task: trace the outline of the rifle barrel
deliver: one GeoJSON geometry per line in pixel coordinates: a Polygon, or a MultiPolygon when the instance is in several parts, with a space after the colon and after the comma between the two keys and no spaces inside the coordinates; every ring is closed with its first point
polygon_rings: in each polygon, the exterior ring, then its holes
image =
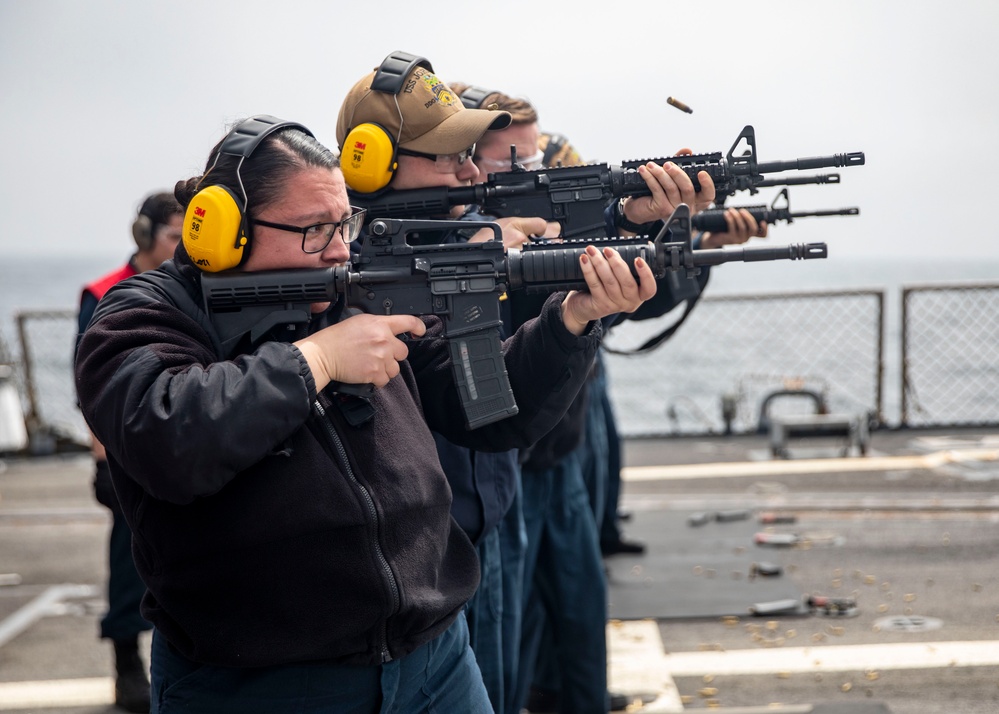
{"type": "Polygon", "coordinates": [[[821,210],[808,212],[793,212],[790,214],[792,218],[805,217],[841,216],[842,215],[859,215],[859,208],[855,207],[850,207],[852,208],[821,210]]]}
{"type": "Polygon", "coordinates": [[[826,243],[810,243],[806,244],[789,244],[784,246],[768,247],[726,248],[698,250],[692,251],[693,262],[694,266],[715,265],[727,262],[751,262],[781,260],[798,260],[823,259],[828,256],[828,249],[826,243]]]}
{"type": "Polygon", "coordinates": [[[802,170],[831,167],[846,167],[866,164],[864,152],[851,152],[819,157],[810,157],[784,161],[758,162],[757,167],[758,172],[762,174],[794,170],[802,170]]]}

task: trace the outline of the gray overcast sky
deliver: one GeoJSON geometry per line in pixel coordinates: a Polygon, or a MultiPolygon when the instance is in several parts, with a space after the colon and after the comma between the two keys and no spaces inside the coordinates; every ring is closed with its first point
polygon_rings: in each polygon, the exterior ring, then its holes
{"type": "MultiPolygon", "coordinates": [[[[333,149],[338,104],[353,83],[395,49],[425,55],[445,80],[466,81],[527,97],[539,107],[542,127],[567,134],[586,158],[610,162],[667,154],[685,146],[697,152],[727,151],[746,123],[756,128],[760,161],[865,151],[868,165],[841,170],[841,185],[791,188],[792,209],[805,210],[859,206],[860,217],[803,220],[771,231],[771,241],[828,240],[831,256],[888,256],[898,251],[999,259],[994,226],[955,220],[949,214],[986,216],[999,163],[999,51],[999,3],[989,0],[878,2],[873,0],[668,2],[653,0],[612,3],[596,13],[580,2],[368,2],[150,0],[0,0],[0,90],[5,115],[0,140],[0,255],[98,252],[118,257],[131,247],[129,227],[144,194],[199,172],[209,151],[233,120],[262,112],[301,122],[333,149]],[[665,103],[671,94],[695,109],[690,116],[665,103]]],[[[735,196],[731,205],[770,202],[775,188],[735,196]]]]}

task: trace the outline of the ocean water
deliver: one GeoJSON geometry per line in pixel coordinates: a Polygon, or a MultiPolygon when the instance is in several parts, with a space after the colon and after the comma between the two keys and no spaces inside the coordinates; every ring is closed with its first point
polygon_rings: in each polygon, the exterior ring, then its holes
{"type": "Polygon", "coordinates": [[[63,257],[14,255],[0,256],[0,328],[9,345],[14,339],[15,314],[25,310],[76,310],[83,285],[98,278],[125,263],[130,255],[123,250],[120,255],[106,254],[63,257]]]}
{"type": "MultiPolygon", "coordinates": [[[[625,435],[721,429],[720,401],[723,394],[740,393],[744,401],[736,425],[748,430],[755,421],[761,385],[748,385],[764,370],[776,389],[788,380],[814,379],[827,392],[833,408],[849,411],[865,410],[874,386],[863,382],[868,368],[856,364],[871,360],[866,344],[810,362],[808,368],[780,369],[784,339],[791,336],[818,337],[831,332],[833,321],[857,321],[869,333],[868,316],[814,311],[790,318],[788,307],[802,303],[793,292],[884,291],[883,417],[888,425],[898,422],[902,287],[959,285],[999,282],[999,257],[982,259],[874,258],[868,259],[839,257],[827,260],[732,263],[714,267],[706,295],[715,297],[787,295],[787,299],[759,303],[754,314],[744,318],[721,304],[702,303],[669,344],[640,357],[608,356],[606,362],[619,426],[625,435]],[[734,322],[739,330],[729,327],[719,333],[697,326],[706,320],[734,322]]],[[[24,310],[76,310],[81,286],[124,263],[127,254],[92,254],[64,257],[0,256],[0,337],[17,360],[21,357],[14,315],[24,310]]],[[[71,320],[54,320],[43,329],[56,333],[31,338],[54,353],[55,392],[66,392],[68,363],[75,326],[71,320]]],[[[631,348],[662,327],[651,323],[635,323],[611,332],[607,344],[620,348],[631,348]]],[[[58,412],[78,430],[81,422],[63,405],[58,412]]]]}

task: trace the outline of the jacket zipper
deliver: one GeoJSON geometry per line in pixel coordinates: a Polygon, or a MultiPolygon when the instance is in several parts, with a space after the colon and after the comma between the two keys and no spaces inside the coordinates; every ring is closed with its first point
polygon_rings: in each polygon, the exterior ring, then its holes
{"type": "MultiPolygon", "coordinates": [[[[378,517],[373,500],[368,490],[355,476],[350,465],[345,448],[339,436],[328,419],[326,410],[317,398],[314,406],[337,453],[341,459],[344,470],[350,480],[362,494],[369,513],[376,527],[376,534],[374,540],[374,546],[377,558],[386,576],[389,586],[392,599],[392,613],[397,612],[400,606],[400,598],[399,587],[397,582],[377,537],[378,525],[378,517]]],[[[386,663],[392,660],[387,643],[387,617],[381,623],[381,663],[386,663]]]]}

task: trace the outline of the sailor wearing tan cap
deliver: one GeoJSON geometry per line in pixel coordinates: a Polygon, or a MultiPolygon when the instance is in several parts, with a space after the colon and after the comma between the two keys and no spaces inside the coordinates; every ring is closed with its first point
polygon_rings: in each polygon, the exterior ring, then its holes
{"type": "MultiPolygon", "coordinates": [[[[421,188],[470,186],[478,181],[480,172],[472,159],[476,144],[487,132],[505,129],[512,120],[508,112],[464,108],[460,98],[434,71],[428,59],[402,52],[389,54],[380,66],[357,82],[341,105],[336,132],[341,154],[341,164],[352,201],[364,207],[366,196],[379,195],[386,191],[421,188]]],[[[533,236],[558,235],[558,226],[537,217],[510,217],[496,220],[503,230],[504,245],[518,247],[533,236]]],[[[465,213],[467,206],[453,206],[442,218],[457,218],[465,213]]],[[[483,229],[471,242],[490,239],[492,233],[483,229]]]]}
{"type": "MultiPolygon", "coordinates": [[[[341,165],[353,205],[365,206],[403,189],[470,187],[480,180],[480,171],[473,159],[476,142],[511,125],[509,112],[464,108],[460,97],[434,73],[431,63],[423,58],[396,51],[354,85],[341,107],[337,123],[337,139],[341,152],[341,165]]],[[[438,454],[453,495],[451,515],[477,548],[481,573],[480,583],[466,610],[470,641],[494,712],[504,712],[512,704],[505,699],[515,673],[503,656],[506,644],[501,622],[511,614],[519,614],[519,594],[514,608],[505,608],[499,526],[518,496],[520,450],[488,452],[460,446],[434,431],[438,454]]],[[[499,219],[506,248],[519,247],[532,236],[557,235],[560,227],[537,217],[511,217],[499,219]]],[[[472,222],[466,231],[424,232],[410,243],[452,243],[492,239],[493,234],[485,230],[476,231],[472,222]]],[[[486,221],[472,206],[442,207],[440,218],[486,221]]],[[[505,314],[504,325],[512,325],[512,319],[505,314]]],[[[371,210],[369,218],[378,218],[377,211],[371,210]]],[[[612,250],[610,259],[621,260],[612,250]]]]}

